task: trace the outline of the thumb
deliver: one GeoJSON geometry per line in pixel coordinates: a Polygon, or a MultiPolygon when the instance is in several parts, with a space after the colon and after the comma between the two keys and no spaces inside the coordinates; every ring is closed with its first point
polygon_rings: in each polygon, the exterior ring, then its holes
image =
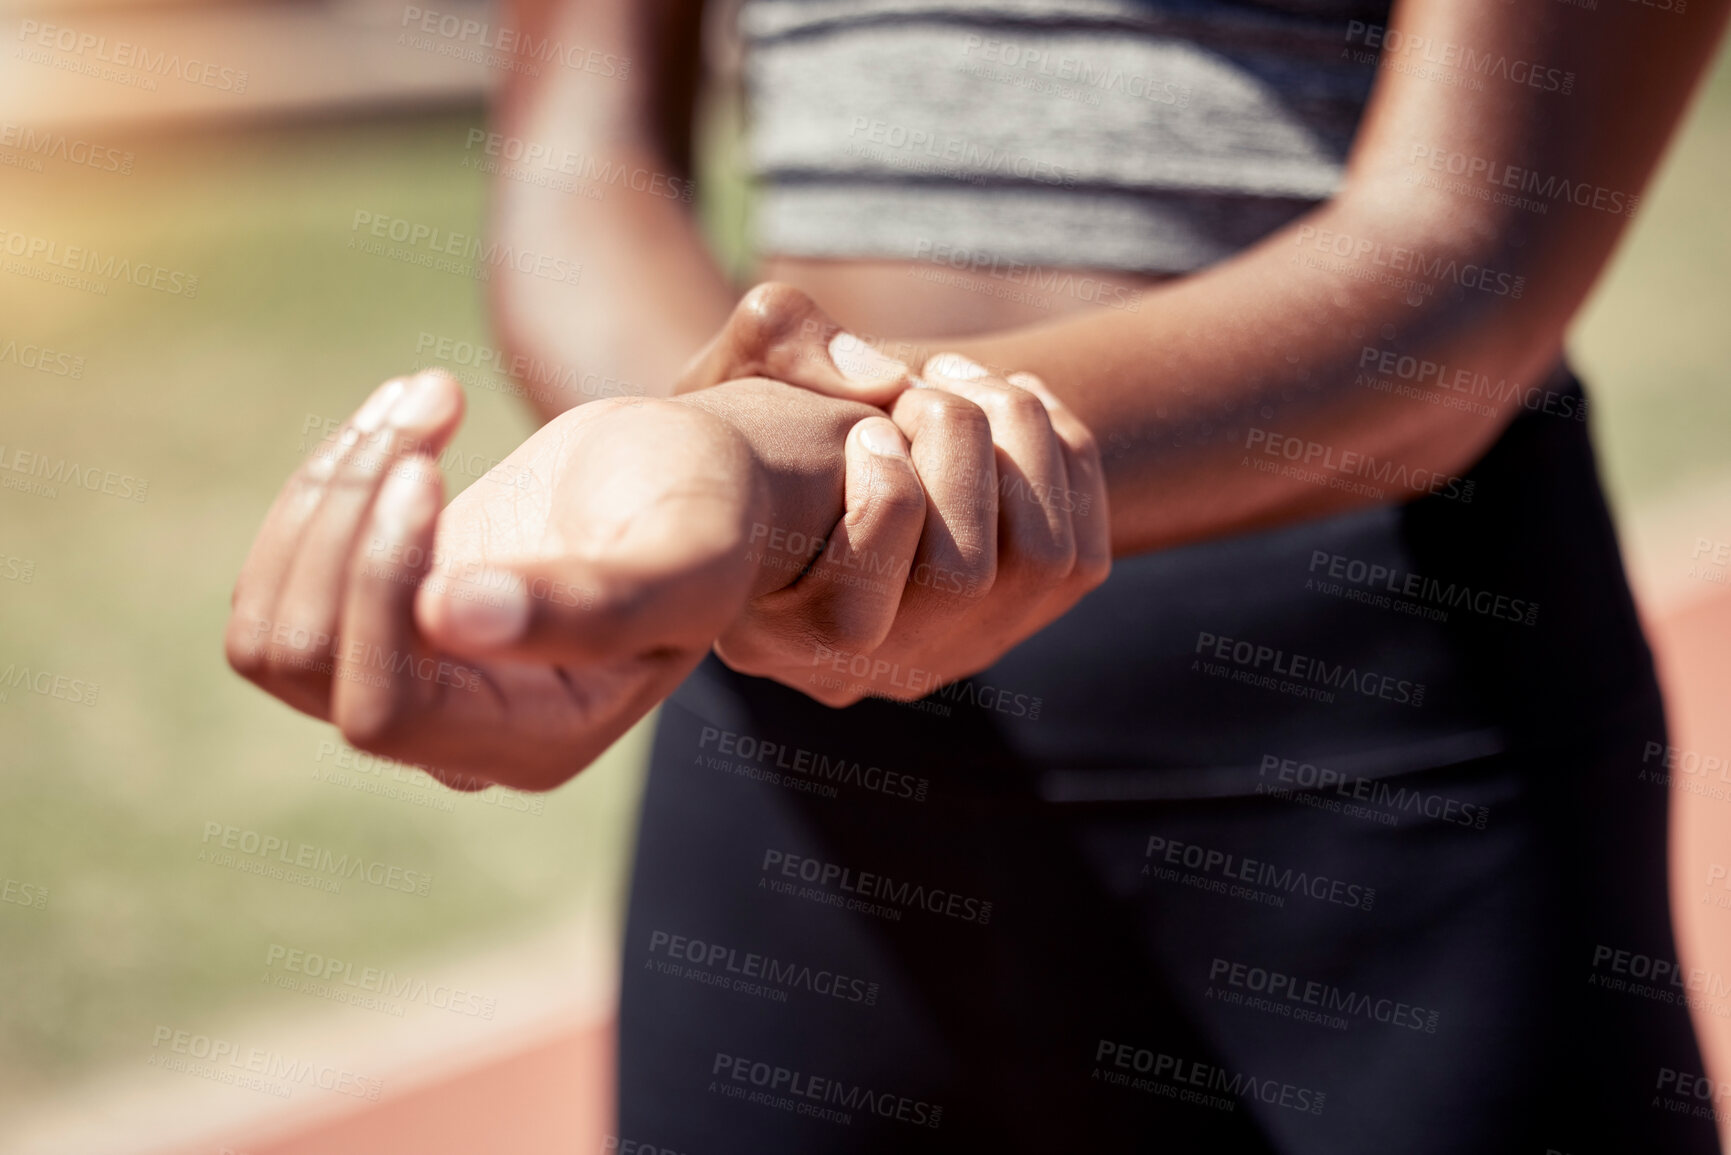
{"type": "Polygon", "coordinates": [[[833,397],[885,408],[912,383],[910,366],[877,350],[866,340],[843,329],[806,292],[782,283],[764,282],[745,294],[720,333],[686,368],[674,392],[686,393],[743,377],[762,376],[833,397]]]}
{"type": "Polygon", "coordinates": [[[417,627],[432,644],[460,656],[585,665],[628,658],[704,652],[743,609],[755,571],[744,554],[724,541],[726,534],[707,535],[688,518],[678,527],[674,519],[648,518],[654,524],[635,526],[630,551],[610,551],[606,558],[588,556],[469,566],[464,572],[430,576],[420,587],[415,604],[417,627]]]}

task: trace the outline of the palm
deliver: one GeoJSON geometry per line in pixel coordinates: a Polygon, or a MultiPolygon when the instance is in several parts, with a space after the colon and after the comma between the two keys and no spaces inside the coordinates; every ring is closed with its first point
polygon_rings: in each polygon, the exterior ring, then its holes
{"type": "MultiPolygon", "coordinates": [[[[742,488],[720,471],[702,427],[670,430],[666,421],[647,421],[627,407],[590,406],[564,415],[533,435],[506,460],[454,499],[438,519],[433,576],[475,574],[486,568],[571,573],[570,590],[581,591],[597,566],[660,567],[680,561],[665,549],[669,541],[708,541],[730,521],[731,494],[742,488]]],[[[480,684],[468,690],[433,685],[426,693],[440,693],[441,733],[428,761],[439,768],[532,786],[553,785],[587,765],[678,684],[700,660],[706,647],[653,647],[578,664],[493,658],[457,659],[480,674],[480,684]]],[[[715,599],[716,631],[736,608],[724,597],[715,599]]]]}

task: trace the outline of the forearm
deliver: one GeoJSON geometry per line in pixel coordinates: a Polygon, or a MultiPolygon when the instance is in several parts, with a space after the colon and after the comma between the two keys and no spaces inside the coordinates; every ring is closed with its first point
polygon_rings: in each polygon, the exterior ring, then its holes
{"type": "Polygon", "coordinates": [[[608,76],[545,64],[517,72],[495,111],[491,144],[537,157],[516,167],[536,176],[563,176],[570,190],[497,176],[489,215],[492,238],[513,252],[556,257],[582,269],[575,283],[552,281],[502,265],[488,286],[500,341],[512,358],[513,372],[542,420],[596,397],[621,394],[668,395],[680,369],[724,321],[737,294],[710,254],[695,220],[686,136],[695,33],[685,39],[668,33],[692,18],[680,2],[632,6],[518,3],[517,22],[565,42],[592,46],[627,62],[608,76]]]}
{"type": "Polygon", "coordinates": [[[1321,208],[1230,263],[1149,294],[1138,313],[1097,314],[946,344],[990,366],[1027,370],[1042,376],[1091,428],[1100,444],[1109,486],[1115,553],[1125,555],[1451,488],[1520,409],[1519,390],[1537,388],[1555,360],[1572,302],[1523,276],[1524,265],[1506,245],[1462,238],[1447,226],[1426,226],[1401,207],[1345,200],[1321,208]],[[1464,391],[1479,405],[1444,404],[1464,391]],[[1425,275],[1424,268],[1454,270],[1452,279],[1425,275]],[[1333,256],[1336,243],[1357,256],[1333,256]]]}
{"type": "Polygon", "coordinates": [[[1573,315],[1613,250],[1719,35],[1727,6],[1719,1],[1690,6],[1686,22],[1621,4],[1586,22],[1565,11],[1529,12],[1487,0],[1407,0],[1387,38],[1413,47],[1405,67],[1384,70],[1355,144],[1344,195],[1229,262],[1150,294],[1138,312],[1099,314],[950,343],[986,365],[1038,372],[1088,423],[1105,451],[1116,552],[1131,553],[1449,488],[1543,385],[1573,315]],[[1430,62],[1462,59],[1476,51],[1479,59],[1539,62],[1572,80],[1571,90],[1545,91],[1494,74],[1473,85],[1439,83],[1430,62]],[[1535,212],[1504,197],[1495,173],[1590,194],[1555,198],[1535,212]],[[1430,166],[1438,157],[1460,162],[1464,175],[1430,166]]]}

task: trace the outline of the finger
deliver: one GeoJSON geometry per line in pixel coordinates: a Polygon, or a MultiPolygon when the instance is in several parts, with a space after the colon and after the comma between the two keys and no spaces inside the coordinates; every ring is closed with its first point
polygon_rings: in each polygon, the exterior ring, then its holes
{"type": "Polygon", "coordinates": [[[421,586],[416,603],[417,624],[429,641],[453,653],[524,661],[587,664],[629,657],[705,651],[744,603],[754,571],[738,557],[737,540],[722,522],[736,514],[727,499],[695,490],[672,494],[632,521],[623,536],[608,542],[605,554],[517,562],[505,560],[430,578],[421,586]]]}
{"type": "Polygon", "coordinates": [[[890,412],[893,420],[911,440],[910,453],[927,498],[922,536],[914,557],[895,631],[898,639],[917,643],[946,617],[984,597],[995,581],[998,532],[997,479],[990,425],[984,412],[973,402],[953,392],[935,388],[914,388],[900,395],[890,412]]]}
{"type": "Polygon", "coordinates": [[[990,375],[981,365],[949,352],[927,361],[923,376],[935,388],[951,390],[971,400],[986,412],[995,449],[999,516],[998,571],[994,589],[1010,596],[993,600],[1020,616],[1030,601],[1066,579],[1075,561],[1075,541],[1065,495],[1068,489],[1063,449],[1042,399],[1033,392],[990,375]]]}
{"type": "Polygon", "coordinates": [[[309,455],[291,476],[272,503],[243,563],[231,600],[231,612],[224,638],[230,664],[239,672],[255,681],[263,674],[265,648],[270,644],[272,631],[269,617],[305,523],[313,516],[342,446],[375,434],[382,425],[386,413],[402,391],[405,379],[395,378],[380,385],[342,427],[309,455]]]}
{"type": "Polygon", "coordinates": [[[336,653],[330,703],[331,719],[353,746],[380,752],[400,748],[402,735],[414,729],[418,716],[437,702],[447,684],[460,680],[456,673],[442,680],[415,628],[413,613],[415,590],[430,568],[434,529],[442,502],[442,482],[435,463],[426,456],[412,456],[396,463],[383,481],[368,516],[364,547],[350,552],[341,603],[341,644],[336,653]]]}
{"type": "Polygon", "coordinates": [[[835,397],[886,407],[913,382],[907,364],[877,351],[870,343],[842,329],[808,294],[789,285],[768,281],[753,288],[741,300],[721,332],[688,366],[674,392],[685,393],[741,377],[763,376],[835,397]]]}
{"type": "Polygon", "coordinates": [[[925,497],[902,432],[887,418],[874,417],[857,423],[846,440],[845,510],[810,567],[794,584],[754,600],[715,645],[718,656],[732,668],[755,675],[774,676],[787,667],[797,679],[832,655],[870,654],[885,640],[893,626],[924,523],[925,497]]]}
{"type": "Polygon", "coordinates": [[[560,669],[484,669],[429,646],[415,627],[414,608],[417,587],[430,571],[443,482],[431,457],[414,457],[395,466],[381,487],[369,517],[366,539],[381,546],[378,559],[355,550],[343,602],[342,636],[332,694],[332,718],[350,745],[420,767],[454,790],[475,791],[497,782],[524,789],[549,789],[592,761],[681,681],[700,657],[623,664],[623,668],[567,674],[560,669]]]}
{"type": "Polygon", "coordinates": [[[1083,421],[1033,374],[1011,374],[1007,380],[1037,395],[1045,405],[1064,456],[1067,488],[1061,499],[1070,513],[1075,540],[1075,561],[1067,582],[1040,605],[1035,615],[1036,629],[1064,614],[1085,593],[1103,583],[1111,571],[1112,549],[1107,488],[1097,441],[1083,421]]]}
{"type": "Polygon", "coordinates": [[[437,455],[454,432],[462,412],[462,392],[454,380],[442,374],[428,373],[409,379],[384,416],[382,425],[373,434],[339,440],[328,478],[320,488],[319,502],[302,527],[270,616],[273,639],[281,630],[290,644],[272,646],[267,652],[269,689],[297,707],[318,717],[328,716],[330,687],[345,582],[353,550],[365,547],[361,534],[378,489],[391,468],[412,454],[437,455]]]}

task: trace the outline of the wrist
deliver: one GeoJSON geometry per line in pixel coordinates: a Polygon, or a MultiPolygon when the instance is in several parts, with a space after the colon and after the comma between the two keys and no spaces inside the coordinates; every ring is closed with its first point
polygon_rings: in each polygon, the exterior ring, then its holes
{"type": "Polygon", "coordinates": [[[670,399],[668,403],[692,407],[727,424],[748,458],[751,489],[744,545],[757,570],[751,596],[755,598],[791,584],[817,554],[844,511],[846,437],[857,422],[881,412],[867,405],[830,398],[765,378],[745,378],[670,399]]]}

